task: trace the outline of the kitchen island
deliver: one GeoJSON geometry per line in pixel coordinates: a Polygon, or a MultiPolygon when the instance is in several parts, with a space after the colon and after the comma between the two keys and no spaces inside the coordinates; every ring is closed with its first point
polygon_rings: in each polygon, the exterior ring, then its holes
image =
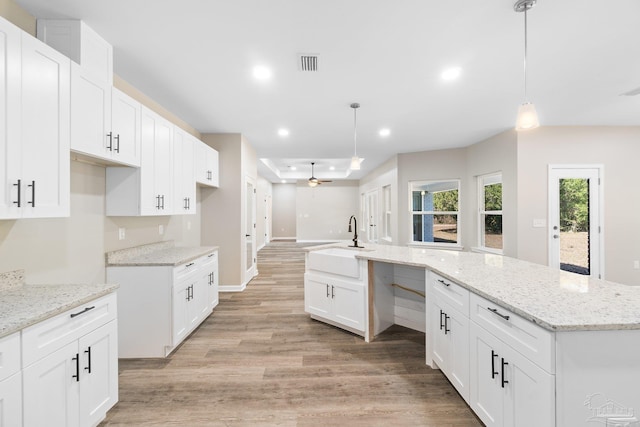
{"type": "MultiPolygon", "coordinates": [[[[396,301],[407,288],[424,295],[423,329],[426,333],[425,346],[426,363],[431,367],[440,368],[475,412],[487,425],[524,426],[566,426],[615,423],[638,423],[633,410],[640,410],[640,394],[637,389],[640,379],[640,288],[594,279],[499,255],[366,244],[364,249],[352,249],[354,258],[367,264],[367,286],[362,303],[366,318],[366,330],[360,334],[370,341],[398,320],[396,301]],[[415,279],[408,287],[401,283],[408,271],[422,273],[422,289],[416,289],[415,279]]],[[[312,247],[309,252],[334,247],[345,248],[346,243],[312,247]]],[[[308,287],[305,279],[305,302],[308,287]]]]}

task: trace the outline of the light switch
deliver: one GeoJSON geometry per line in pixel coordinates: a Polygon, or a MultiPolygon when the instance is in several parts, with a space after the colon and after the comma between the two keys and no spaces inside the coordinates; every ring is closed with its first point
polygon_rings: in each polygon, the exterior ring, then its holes
{"type": "Polygon", "coordinates": [[[125,238],[125,229],[124,227],[120,227],[118,231],[119,240],[124,240],[125,238]]]}
{"type": "Polygon", "coordinates": [[[635,260],[633,263],[634,269],[640,269],[640,262],[639,260],[635,260]]]}

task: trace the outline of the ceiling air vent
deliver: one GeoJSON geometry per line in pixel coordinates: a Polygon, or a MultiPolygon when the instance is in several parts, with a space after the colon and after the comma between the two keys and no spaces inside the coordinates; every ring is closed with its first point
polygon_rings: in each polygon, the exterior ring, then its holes
{"type": "Polygon", "coordinates": [[[317,72],[318,70],[319,55],[315,54],[298,54],[298,67],[300,71],[305,72],[317,72]]]}
{"type": "Polygon", "coordinates": [[[640,87],[638,88],[637,88],[627,92],[621,94],[621,96],[633,96],[640,95],[640,87]]]}

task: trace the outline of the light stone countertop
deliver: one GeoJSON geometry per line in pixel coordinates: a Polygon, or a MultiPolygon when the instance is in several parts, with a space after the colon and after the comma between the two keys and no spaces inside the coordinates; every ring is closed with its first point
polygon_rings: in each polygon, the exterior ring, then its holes
{"type": "MultiPolygon", "coordinates": [[[[500,255],[371,244],[364,243],[365,248],[358,250],[356,258],[381,262],[426,268],[454,281],[473,292],[551,331],[602,330],[640,329],[640,287],[596,279],[500,255]]],[[[331,247],[346,247],[347,243],[308,247],[308,251],[331,247]]]]}
{"type": "Polygon", "coordinates": [[[177,266],[191,261],[218,249],[218,246],[198,247],[176,247],[172,241],[166,241],[124,249],[106,253],[106,266],[177,266]]]}
{"type": "Polygon", "coordinates": [[[51,285],[31,285],[15,284],[9,287],[3,287],[0,291],[0,338],[6,336],[71,309],[115,291],[119,285],[104,284],[94,285],[73,285],[69,284],[51,285]]]}

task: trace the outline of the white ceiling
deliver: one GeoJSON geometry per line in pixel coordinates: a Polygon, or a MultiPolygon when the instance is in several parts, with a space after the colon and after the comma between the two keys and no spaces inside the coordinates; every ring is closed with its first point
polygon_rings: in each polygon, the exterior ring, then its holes
{"type": "MultiPolygon", "coordinates": [[[[268,158],[280,171],[295,163],[309,166],[293,178],[310,177],[310,161],[318,161],[316,177],[358,179],[396,153],[467,146],[513,126],[518,105],[524,101],[523,76],[524,16],[513,11],[514,0],[269,0],[15,0],[37,18],[81,18],[114,46],[114,72],[203,133],[242,132],[261,158],[268,158]],[[361,169],[346,177],[347,161],[353,154],[353,111],[349,106],[353,101],[362,104],[357,114],[358,155],[365,159],[361,169]],[[298,53],[320,54],[318,73],[302,73],[297,68],[298,53]],[[254,65],[268,65],[274,74],[269,82],[258,82],[251,76],[254,65]],[[446,82],[440,78],[441,71],[454,65],[463,68],[459,80],[446,82]],[[383,139],[377,134],[381,127],[389,127],[391,135],[383,139]],[[290,130],[290,136],[283,138],[276,133],[281,126],[290,130]],[[334,163],[339,166],[336,176],[324,168],[334,163]]],[[[640,86],[640,0],[541,0],[529,13],[528,95],[536,106],[542,125],[640,125],[640,96],[619,96],[640,86]]],[[[260,163],[260,174],[276,183],[281,179],[260,163]]]]}

